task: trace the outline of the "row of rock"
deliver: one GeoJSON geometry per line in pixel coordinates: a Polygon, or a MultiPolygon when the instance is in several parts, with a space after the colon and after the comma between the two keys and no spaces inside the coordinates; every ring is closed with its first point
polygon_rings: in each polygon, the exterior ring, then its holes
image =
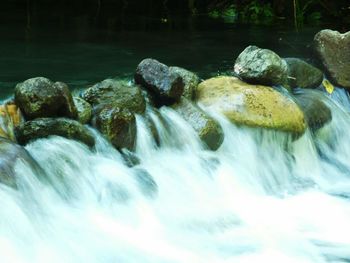
{"type": "MultiPolygon", "coordinates": [[[[279,130],[299,135],[303,133],[307,126],[315,130],[331,120],[331,112],[323,102],[316,98],[298,95],[294,100],[289,94],[278,91],[273,86],[286,86],[290,91],[296,87],[303,88],[314,88],[319,86],[323,79],[322,71],[300,59],[294,58],[283,59],[270,50],[249,46],[237,58],[234,67],[234,76],[221,76],[200,82],[197,75],[183,68],[167,66],[154,59],[145,59],[137,67],[134,80],[129,82],[112,79],[105,80],[83,91],[80,97],[73,97],[67,85],[61,82],[53,82],[47,78],[39,77],[30,79],[18,84],[15,89],[14,101],[3,107],[3,114],[15,128],[14,134],[4,128],[10,125],[3,124],[1,136],[13,139],[23,145],[34,139],[55,135],[78,140],[90,146],[94,146],[94,136],[85,124],[89,124],[96,128],[118,149],[126,148],[132,150],[135,144],[136,130],[135,114],[145,115],[146,106],[157,108],[164,106],[170,107],[185,119],[193,128],[209,149],[216,150],[221,144],[224,138],[223,132],[218,122],[208,115],[201,107],[207,108],[224,115],[235,124],[279,130]],[[23,115],[21,119],[18,107],[23,115]]],[[[316,47],[328,73],[338,83],[342,83],[344,87],[348,87],[341,72],[350,65],[350,58],[344,54],[338,66],[334,60],[331,68],[327,60],[330,55],[329,39],[325,36],[337,34],[325,30],[315,36],[316,47]],[[338,73],[333,77],[332,72],[338,73]]],[[[348,48],[341,45],[348,40],[348,33],[338,39],[341,44],[336,53],[346,52],[348,48]]],[[[156,130],[150,120],[149,125],[157,138],[156,130]]]]}

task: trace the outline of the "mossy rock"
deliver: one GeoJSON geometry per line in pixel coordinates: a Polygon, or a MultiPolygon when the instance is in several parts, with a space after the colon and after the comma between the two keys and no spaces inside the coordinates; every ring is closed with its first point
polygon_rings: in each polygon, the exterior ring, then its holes
{"type": "Polygon", "coordinates": [[[28,121],[20,125],[15,129],[15,133],[17,140],[19,144],[24,145],[34,140],[48,137],[52,135],[61,136],[70,139],[76,140],[84,143],[89,146],[94,146],[95,142],[94,138],[91,132],[83,125],[77,121],[65,118],[39,118],[34,120],[28,121]]]}
{"type": "Polygon", "coordinates": [[[290,98],[277,91],[271,87],[265,86],[248,84],[234,77],[223,76],[209,79],[199,84],[197,91],[197,99],[199,103],[208,108],[224,115],[234,123],[254,127],[258,127],[278,130],[295,134],[300,134],[304,133],[306,126],[305,118],[303,113],[296,103],[290,98]]]}
{"type": "Polygon", "coordinates": [[[87,102],[86,101],[79,97],[73,97],[74,103],[77,109],[78,117],[78,121],[83,124],[85,124],[89,123],[92,117],[92,106],[87,102]]]}

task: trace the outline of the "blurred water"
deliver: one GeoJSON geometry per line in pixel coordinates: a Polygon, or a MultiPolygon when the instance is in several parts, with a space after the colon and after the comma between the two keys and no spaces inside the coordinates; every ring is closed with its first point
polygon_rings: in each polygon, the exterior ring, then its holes
{"type": "Polygon", "coordinates": [[[48,180],[42,180],[21,162],[17,162],[16,171],[19,187],[18,192],[1,185],[0,192],[0,246],[1,262],[220,262],[350,262],[350,176],[349,113],[350,105],[347,101],[346,94],[336,90],[332,98],[319,91],[304,91],[319,97],[332,109],[333,121],[315,134],[308,132],[297,140],[286,134],[273,131],[236,127],[221,116],[216,116],[223,128],[225,135],[224,143],[217,152],[208,151],[201,143],[190,126],[171,109],[162,108],[159,113],[148,110],[149,117],[155,123],[159,136],[159,144],[155,143],[142,116],[137,116],[137,156],[141,163],[133,168],[128,167],[119,153],[95,131],[97,142],[96,148],[92,150],[77,142],[55,137],[35,141],[26,147],[29,153],[43,166],[48,180]]]}

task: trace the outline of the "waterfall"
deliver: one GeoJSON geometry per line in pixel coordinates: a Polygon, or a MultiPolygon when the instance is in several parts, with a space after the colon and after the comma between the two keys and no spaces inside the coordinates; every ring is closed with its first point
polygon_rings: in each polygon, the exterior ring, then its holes
{"type": "Polygon", "coordinates": [[[215,153],[206,149],[190,126],[173,109],[161,108],[158,113],[148,109],[148,116],[155,125],[158,135],[157,143],[143,116],[136,116],[137,125],[136,166],[129,167],[120,153],[95,131],[96,145],[93,151],[81,143],[54,136],[35,141],[25,147],[42,168],[43,172],[34,171],[20,159],[16,165],[17,190],[0,185],[0,262],[126,262],[236,262],[240,263],[263,262],[350,262],[350,172],[349,115],[350,103],[346,93],[336,90],[330,97],[319,91],[303,91],[321,99],[332,110],[332,121],[315,133],[308,131],[299,139],[281,132],[235,126],[221,116],[213,115],[223,127],[225,138],[222,145],[215,153]]]}

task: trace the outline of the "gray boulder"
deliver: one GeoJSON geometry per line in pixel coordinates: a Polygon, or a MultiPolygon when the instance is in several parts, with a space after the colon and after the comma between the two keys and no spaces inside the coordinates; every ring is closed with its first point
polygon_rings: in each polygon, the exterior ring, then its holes
{"type": "Polygon", "coordinates": [[[317,54],[325,67],[327,76],[336,84],[345,88],[350,89],[350,31],[346,33],[342,34],[337,31],[327,30],[322,30],[315,35],[314,40],[315,49],[317,54]]]}
{"type": "Polygon", "coordinates": [[[34,120],[28,121],[20,125],[15,129],[15,133],[17,140],[19,144],[24,145],[31,141],[42,138],[45,138],[52,135],[61,136],[70,139],[76,140],[86,144],[91,147],[94,146],[95,142],[94,138],[91,132],[87,128],[77,121],[65,118],[39,118],[34,120]]]}
{"type": "Polygon", "coordinates": [[[77,111],[71,94],[66,84],[59,82],[54,83],[49,79],[42,77],[35,77],[18,84],[15,88],[15,102],[17,106],[19,106],[22,112],[27,120],[44,117],[66,117],[75,119],[77,116],[77,111]]]}
{"type": "Polygon", "coordinates": [[[81,98],[78,97],[74,97],[73,99],[77,110],[78,117],[78,121],[83,124],[85,124],[89,123],[92,117],[92,108],[90,104],[81,98]]]}
{"type": "Polygon", "coordinates": [[[298,58],[286,58],[284,59],[287,63],[288,67],[288,83],[290,87],[294,88],[298,87],[303,88],[316,88],[322,83],[323,79],[323,72],[317,68],[313,66],[298,58]]]}
{"type": "Polygon", "coordinates": [[[187,99],[190,100],[194,100],[195,98],[196,89],[200,81],[199,77],[194,73],[183,68],[173,66],[168,68],[172,75],[173,74],[177,74],[182,77],[184,84],[184,91],[182,96],[187,99]]]}
{"type": "Polygon", "coordinates": [[[234,73],[238,75],[242,79],[249,83],[255,84],[270,85],[283,85],[287,83],[287,72],[288,70],[287,63],[282,59],[274,52],[270,50],[266,49],[262,49],[255,46],[249,46],[237,57],[234,67],[234,73]]]}
{"type": "Polygon", "coordinates": [[[207,145],[209,149],[213,150],[217,150],[223,142],[224,136],[223,131],[220,125],[212,118],[205,113],[205,112],[185,98],[183,98],[177,103],[173,105],[172,104],[172,108],[188,122],[193,128],[197,133],[200,139],[207,145]]]}
{"type": "Polygon", "coordinates": [[[155,98],[156,103],[160,106],[161,105],[168,105],[173,103],[179,100],[184,91],[184,82],[181,76],[174,72],[169,70],[169,67],[163,64],[156,60],[148,58],[143,60],[137,67],[136,72],[134,78],[136,83],[139,84],[148,90],[155,98]]]}

